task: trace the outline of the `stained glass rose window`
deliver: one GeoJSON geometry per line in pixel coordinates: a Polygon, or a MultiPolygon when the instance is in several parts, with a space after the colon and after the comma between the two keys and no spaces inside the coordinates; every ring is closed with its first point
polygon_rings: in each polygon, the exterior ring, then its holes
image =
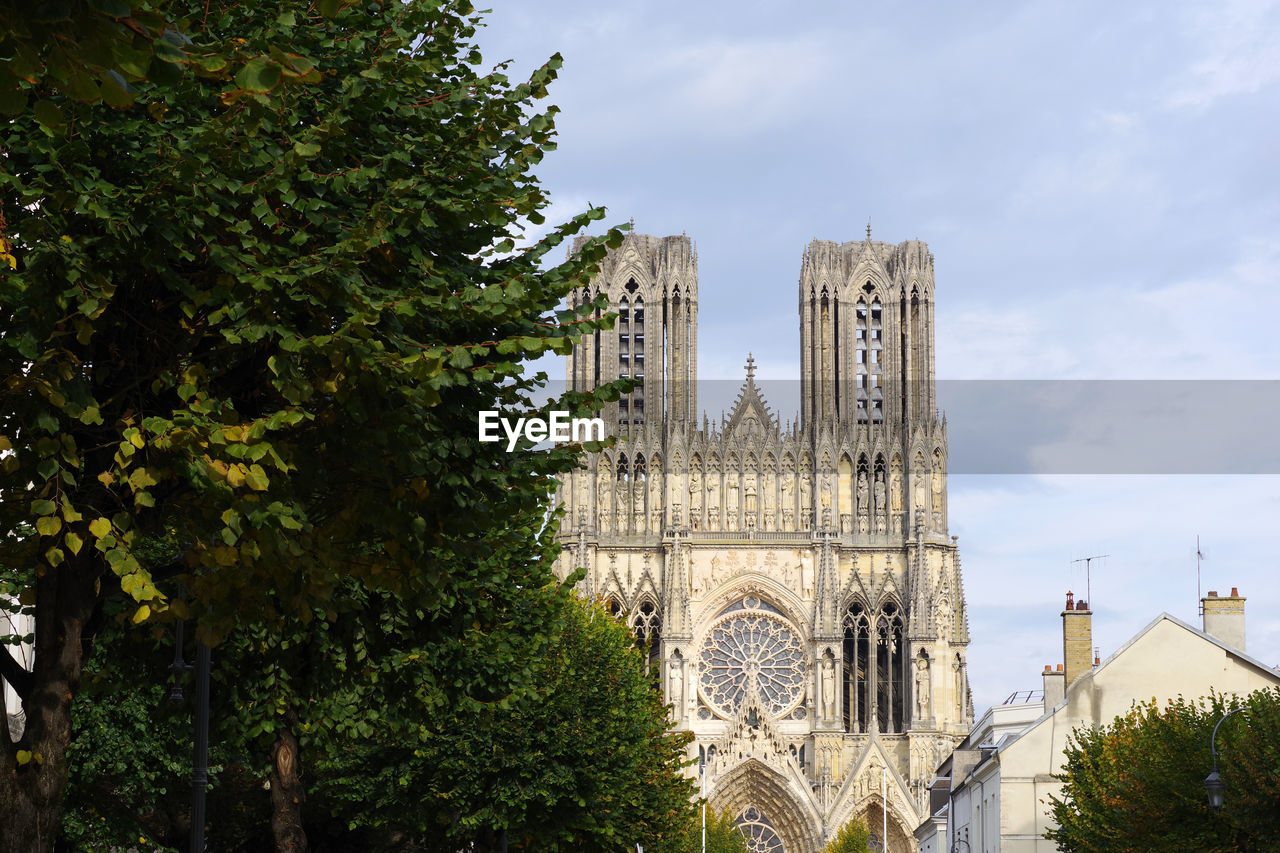
{"type": "Polygon", "coordinates": [[[731,716],[739,710],[747,693],[748,685],[753,681],[764,706],[773,715],[780,716],[792,710],[804,695],[804,653],[800,639],[784,619],[774,613],[747,607],[727,612],[714,622],[703,641],[699,657],[701,665],[700,686],[705,701],[722,715],[731,716]]]}

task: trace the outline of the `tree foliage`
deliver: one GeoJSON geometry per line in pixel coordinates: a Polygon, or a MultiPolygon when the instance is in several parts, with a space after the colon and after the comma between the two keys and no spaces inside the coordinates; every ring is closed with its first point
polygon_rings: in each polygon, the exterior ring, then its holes
{"type": "MultiPolygon", "coordinates": [[[[335,622],[350,583],[372,595],[402,596],[426,618],[419,645],[435,650],[425,695],[442,708],[496,700],[524,684],[523,652],[554,627],[553,609],[528,605],[552,579],[543,561],[485,561],[529,543],[526,520],[544,512],[555,474],[576,464],[578,448],[515,452],[475,441],[478,410],[529,411],[536,379],[521,375],[526,359],[569,349],[577,335],[601,321],[555,308],[569,290],[587,279],[604,250],[599,243],[544,271],[546,254],[602,212],[591,210],[523,249],[512,238],[522,222],[541,223],[546,199],[530,171],[552,145],[554,109],[531,111],[555,75],[558,56],[523,83],[511,83],[501,68],[484,72],[471,40],[477,21],[466,4],[208,2],[164,5],[167,21],[180,21],[185,56],[242,57],[241,65],[173,62],[162,80],[150,73],[130,83],[147,109],[119,109],[68,90],[61,82],[80,59],[107,68],[105,54],[88,52],[19,82],[22,92],[57,109],[60,119],[19,111],[0,136],[0,221],[8,261],[0,271],[0,566],[33,568],[36,668],[29,676],[0,648],[0,671],[21,695],[28,722],[21,740],[0,742],[0,848],[31,850],[54,836],[67,769],[71,703],[79,690],[85,627],[116,584],[136,603],[133,620],[198,617],[201,636],[215,643],[243,624],[335,622]]],[[[35,25],[9,34],[9,46],[54,50],[35,25]]],[[[121,24],[116,5],[100,0],[76,9],[121,24]]],[[[579,412],[599,396],[558,402],[579,412]]]]}
{"type": "Polygon", "coordinates": [[[1161,709],[1153,699],[1101,729],[1077,729],[1067,747],[1062,796],[1052,799],[1052,814],[1057,827],[1045,834],[1067,853],[1149,850],[1266,851],[1280,849],[1280,688],[1257,691],[1242,700],[1218,694],[1194,703],[1180,698],[1161,709]],[[1212,767],[1210,740],[1214,727],[1229,710],[1242,706],[1248,709],[1225,722],[1217,735],[1218,767],[1227,792],[1223,809],[1217,814],[1208,806],[1204,782],[1212,767]]]}
{"type": "Polygon", "coordinates": [[[360,753],[359,761],[340,754],[320,769],[316,794],[344,812],[352,823],[414,834],[426,850],[498,849],[504,834],[510,850],[608,851],[641,844],[648,851],[686,851],[696,824],[692,781],[682,773],[690,735],[667,732],[668,716],[630,632],[599,605],[567,601],[563,633],[532,662],[537,690],[514,701],[475,706],[449,715],[421,716],[415,742],[387,738],[360,753]]]}
{"type": "MultiPolygon", "coordinates": [[[[718,813],[708,807],[706,815],[706,853],[748,853],[746,838],[739,829],[732,813],[727,810],[718,813]]],[[[700,836],[698,842],[690,848],[696,853],[702,850],[700,836]]]]}
{"type": "MultiPolygon", "coordinates": [[[[261,53],[233,42],[223,50],[194,43],[185,33],[208,26],[207,14],[197,23],[195,5],[167,0],[52,0],[48,2],[0,0],[0,115],[17,115],[31,109],[38,122],[51,132],[64,130],[68,116],[60,104],[63,99],[79,103],[104,103],[116,108],[131,108],[140,94],[139,83],[175,84],[187,70],[226,80],[254,76],[257,86],[264,80],[254,69],[274,65],[279,72],[265,91],[295,82],[317,82],[320,74],[298,54],[261,53]]],[[[337,0],[328,0],[317,7],[336,14],[337,0]]]]}
{"type": "MultiPolygon", "coordinates": [[[[387,615],[395,604],[360,611],[366,623],[304,642],[287,675],[280,670],[282,652],[264,647],[261,637],[231,638],[218,649],[213,715],[216,750],[209,849],[245,849],[262,840],[268,807],[268,749],[291,712],[296,717],[307,788],[302,814],[306,835],[316,848],[381,851],[499,849],[504,834],[511,850],[615,850],[641,843],[646,850],[687,852],[697,846],[697,813],[691,801],[692,783],[683,773],[688,736],[668,733],[665,710],[628,631],[597,607],[563,598],[563,631],[530,662],[537,690],[437,716],[424,710],[422,697],[402,689],[418,677],[412,645],[406,645],[411,614],[387,615]],[[317,668],[336,662],[342,667],[326,678],[302,672],[311,656],[317,668]],[[399,641],[378,641],[383,629],[401,634],[399,641]],[[379,661],[379,653],[398,645],[400,654],[379,661]],[[369,653],[338,654],[343,643],[369,653]],[[277,712],[281,696],[294,711],[277,712]],[[260,694],[252,711],[240,706],[260,694]],[[254,654],[268,651],[255,667],[254,654]]],[[[177,845],[185,830],[190,719],[164,701],[163,658],[146,638],[115,630],[104,636],[105,651],[85,689],[96,691],[115,681],[115,706],[86,708],[75,717],[79,733],[63,835],[81,849],[124,848],[141,836],[156,844],[177,845]]],[[[746,850],[732,818],[710,815],[707,849],[721,853],[746,850]]]]}
{"type": "Polygon", "coordinates": [[[865,822],[858,818],[854,818],[840,827],[835,837],[830,840],[824,849],[824,853],[865,853],[870,850],[871,832],[865,822]]]}

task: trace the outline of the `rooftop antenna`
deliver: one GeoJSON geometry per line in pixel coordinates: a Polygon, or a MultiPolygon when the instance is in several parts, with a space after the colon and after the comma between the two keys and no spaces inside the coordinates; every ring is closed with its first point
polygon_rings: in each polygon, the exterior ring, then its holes
{"type": "Polygon", "coordinates": [[[1197,589],[1198,615],[1203,618],[1204,612],[1204,605],[1201,590],[1201,563],[1206,558],[1201,549],[1200,542],[1200,538],[1197,534],[1196,549],[1195,553],[1197,569],[1197,589]]]}
{"type": "Polygon", "coordinates": [[[1101,559],[1111,556],[1107,555],[1098,555],[1071,560],[1072,565],[1081,562],[1086,562],[1086,580],[1087,584],[1086,595],[1086,603],[1092,609],[1091,582],[1091,562],[1095,559],[1101,559]]]}

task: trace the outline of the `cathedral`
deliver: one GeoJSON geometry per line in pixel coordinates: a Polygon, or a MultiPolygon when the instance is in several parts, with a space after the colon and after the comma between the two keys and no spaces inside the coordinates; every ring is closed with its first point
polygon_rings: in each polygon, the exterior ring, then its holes
{"type": "Polygon", "coordinates": [[[585,337],[568,359],[568,387],[584,391],[620,376],[644,381],[601,414],[617,442],[563,479],[560,577],[585,566],[584,593],[601,599],[644,640],[661,678],[675,728],[693,732],[692,757],[711,807],[735,816],[754,853],[815,853],[852,817],[864,819],[882,850],[915,851],[913,831],[929,814],[927,786],[934,770],[970,729],[973,717],[966,670],[968,626],[956,539],[948,535],[946,423],[936,410],[934,368],[934,265],[924,242],[875,242],[867,238],[844,243],[814,240],[803,253],[798,288],[801,362],[799,419],[783,424],[757,385],[751,358],[731,413],[712,424],[698,410],[697,342],[699,289],[696,252],[689,237],[632,235],[607,256],[596,279],[572,297],[577,305],[606,293],[616,327],[585,337]]]}

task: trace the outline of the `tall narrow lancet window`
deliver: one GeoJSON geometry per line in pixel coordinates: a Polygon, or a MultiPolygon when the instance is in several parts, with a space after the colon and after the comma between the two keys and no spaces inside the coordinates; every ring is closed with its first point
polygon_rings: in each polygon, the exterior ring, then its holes
{"type": "MultiPolygon", "coordinates": [[[[632,342],[632,350],[631,377],[643,381],[645,374],[645,351],[644,304],[642,297],[637,295],[633,302],[631,322],[632,342]]],[[[644,423],[644,400],[645,390],[643,384],[631,393],[632,407],[631,423],[639,425],[644,423]]]]}
{"type": "Polygon", "coordinates": [[[661,626],[661,616],[657,605],[650,600],[645,599],[636,607],[631,616],[631,626],[636,638],[637,645],[646,656],[648,664],[652,667],[657,663],[660,652],[661,626]]]}
{"type": "Polygon", "coordinates": [[[898,733],[904,730],[905,704],[905,667],[903,635],[903,623],[897,605],[887,601],[882,607],[875,624],[876,643],[877,701],[880,732],[898,733]]]}
{"type": "Polygon", "coordinates": [[[899,606],[895,602],[887,601],[875,612],[861,602],[855,601],[849,605],[844,617],[844,721],[847,732],[868,732],[874,729],[887,733],[897,733],[905,730],[906,689],[905,648],[903,641],[903,623],[899,606]]]}
{"type": "Polygon", "coordinates": [[[857,405],[857,415],[859,422],[883,423],[884,401],[883,395],[884,355],[883,326],[883,307],[872,283],[868,281],[862,286],[862,293],[856,305],[855,328],[855,349],[857,405]]]}
{"type": "Polygon", "coordinates": [[[869,698],[872,694],[870,658],[873,646],[871,641],[870,618],[865,607],[858,601],[849,606],[844,619],[844,685],[845,689],[844,718],[845,731],[869,732],[871,703],[869,698]]]}

